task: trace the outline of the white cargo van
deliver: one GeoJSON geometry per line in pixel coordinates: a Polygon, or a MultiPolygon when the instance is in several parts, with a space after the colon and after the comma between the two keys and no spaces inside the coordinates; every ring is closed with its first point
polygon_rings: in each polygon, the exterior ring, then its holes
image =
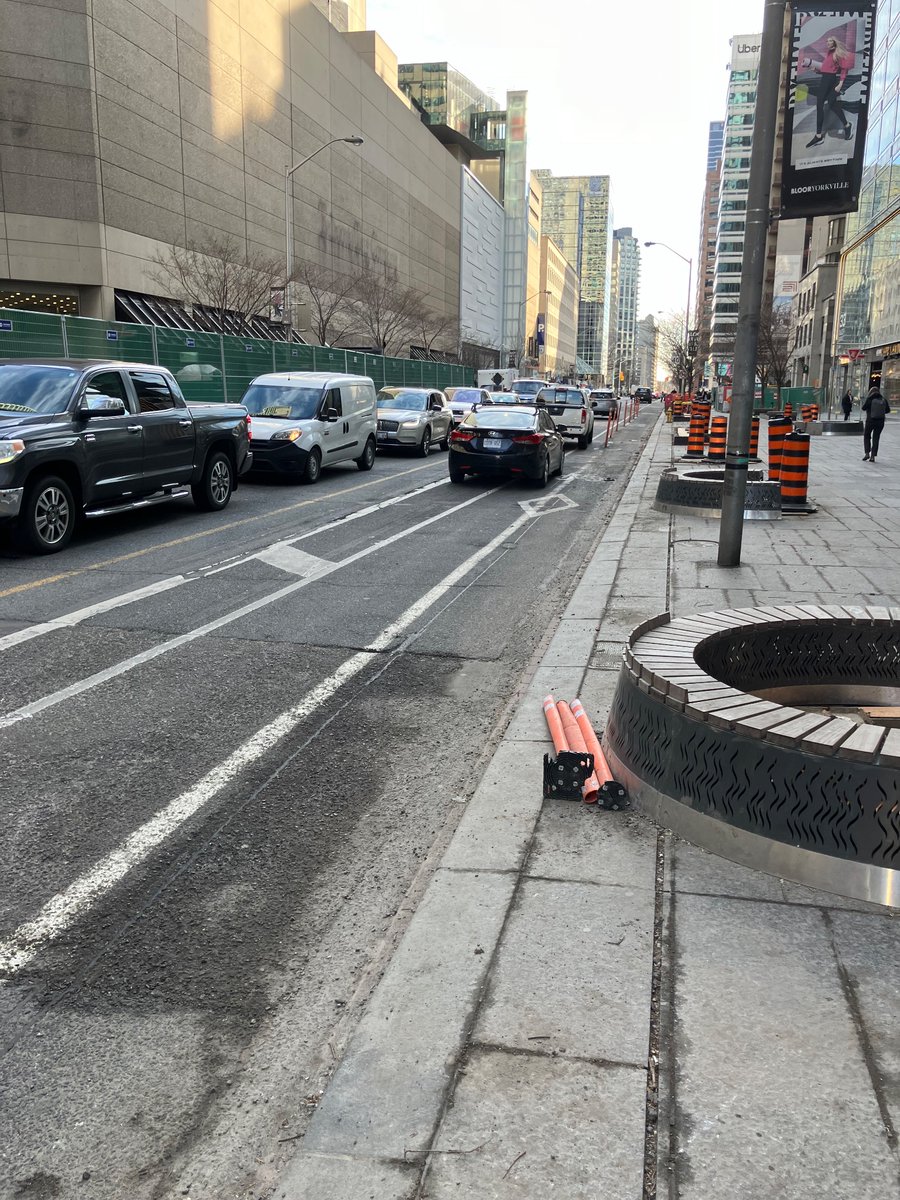
{"type": "Polygon", "coordinates": [[[317,481],[323,467],[353,460],[361,471],[370,470],[374,462],[376,443],[376,389],[371,378],[359,376],[297,371],[266,374],[253,380],[241,401],[249,412],[254,473],[290,476],[311,484],[317,481]]]}

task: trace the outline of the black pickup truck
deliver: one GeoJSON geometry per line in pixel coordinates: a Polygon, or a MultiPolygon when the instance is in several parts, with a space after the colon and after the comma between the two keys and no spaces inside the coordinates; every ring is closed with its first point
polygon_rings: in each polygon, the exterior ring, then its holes
{"type": "Polygon", "coordinates": [[[251,466],[247,414],[243,406],[230,404],[187,405],[174,377],[160,366],[110,361],[5,361],[0,361],[0,520],[15,522],[19,539],[34,552],[50,554],[66,547],[81,516],[94,517],[166,501],[190,493],[199,508],[216,512],[226,507],[239,477],[251,466]]]}

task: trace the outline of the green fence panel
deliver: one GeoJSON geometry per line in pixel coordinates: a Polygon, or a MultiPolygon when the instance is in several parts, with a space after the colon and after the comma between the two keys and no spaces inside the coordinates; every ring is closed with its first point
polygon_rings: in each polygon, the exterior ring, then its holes
{"type": "Polygon", "coordinates": [[[247,337],[222,336],[222,353],[225,375],[225,391],[229,402],[239,402],[253,379],[260,375],[273,371],[272,341],[247,337]]]}
{"type": "Polygon", "coordinates": [[[0,359],[47,358],[60,358],[66,356],[62,332],[61,318],[57,315],[31,312],[15,309],[0,309],[0,359]]]}
{"type": "Polygon", "coordinates": [[[384,358],[380,356],[366,354],[364,357],[365,363],[365,374],[372,378],[377,391],[386,385],[385,362],[384,358]]]}
{"type": "Polygon", "coordinates": [[[346,372],[353,375],[366,376],[367,372],[366,366],[367,360],[367,356],[363,353],[346,351],[346,372]]]}
{"type": "Polygon", "coordinates": [[[274,348],[275,371],[314,371],[314,347],[297,343],[275,342],[274,348]]]}
{"type": "Polygon", "coordinates": [[[341,349],[318,346],[314,348],[314,356],[315,370],[338,374],[346,373],[346,352],[341,349]]]}
{"type": "Polygon", "coordinates": [[[66,330],[69,357],[81,359],[109,359],[148,363],[154,362],[153,335],[151,327],[129,323],[113,321],[106,322],[83,318],[66,318],[66,330]]]}
{"type": "Polygon", "coordinates": [[[222,366],[220,334],[170,329],[157,327],[157,362],[170,370],[177,380],[188,402],[195,403],[220,403],[226,399],[222,366]]]}

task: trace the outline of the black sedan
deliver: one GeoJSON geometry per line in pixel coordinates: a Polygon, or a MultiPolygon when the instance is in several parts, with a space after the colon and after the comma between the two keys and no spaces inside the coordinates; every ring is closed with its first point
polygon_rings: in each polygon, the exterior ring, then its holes
{"type": "Polygon", "coordinates": [[[543,489],[552,474],[562,475],[565,455],[563,439],[549,415],[541,408],[526,405],[503,407],[493,406],[474,409],[450,435],[449,476],[452,483],[463,483],[467,474],[504,475],[527,478],[543,489]]]}

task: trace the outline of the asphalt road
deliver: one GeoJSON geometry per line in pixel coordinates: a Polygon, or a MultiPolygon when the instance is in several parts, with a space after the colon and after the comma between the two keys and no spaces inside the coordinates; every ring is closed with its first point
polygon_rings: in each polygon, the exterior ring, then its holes
{"type": "Polygon", "coordinates": [[[49,559],[22,558],[0,543],[0,719],[4,784],[0,795],[0,1197],[150,1200],[180,1196],[224,1200],[268,1195],[442,851],[512,710],[519,688],[612,510],[657,413],[652,409],[603,447],[568,453],[564,478],[543,493],[520,485],[448,484],[444,453],[424,461],[381,453],[371,474],[336,468],[314,488],[244,483],[224,514],[199,514],[186,502],[91,524],[66,553],[49,559]]]}

